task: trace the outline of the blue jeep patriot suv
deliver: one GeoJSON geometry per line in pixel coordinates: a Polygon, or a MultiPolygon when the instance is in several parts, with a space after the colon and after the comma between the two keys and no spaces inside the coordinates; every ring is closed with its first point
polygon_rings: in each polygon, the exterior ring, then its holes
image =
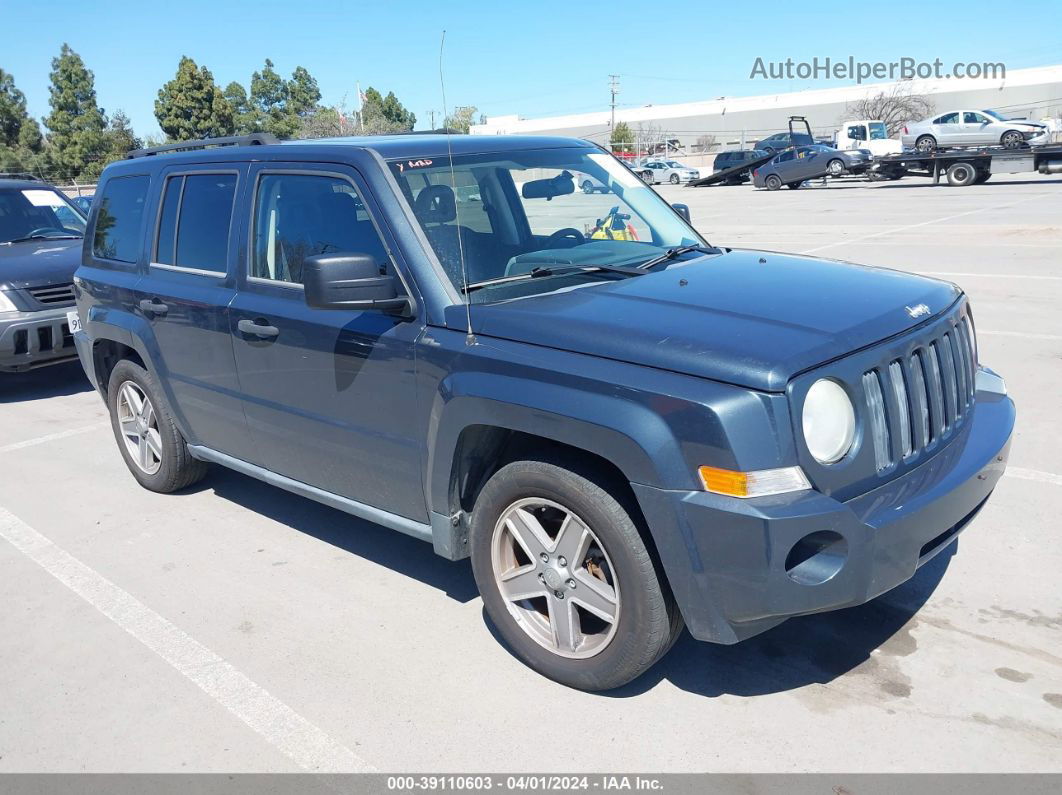
{"type": "Polygon", "coordinates": [[[426,541],[451,561],[468,556],[488,614],[506,643],[533,669],[573,687],[604,690],[628,682],[663,657],[685,625],[700,640],[732,644],[796,616],[863,603],[898,585],[953,541],[982,507],[1004,470],[1015,413],[1001,378],[979,364],[973,321],[965,294],[952,284],[905,273],[818,259],[712,247],[690,224],[686,206],[670,206],[613,156],[586,141],[541,137],[407,135],[278,143],[264,136],[196,142],[134,152],[103,172],[76,280],[75,344],[86,372],[107,403],[118,448],[136,480],[157,493],[182,490],[219,464],[426,541]],[[576,191],[577,173],[610,186],[606,195],[576,191]]]}

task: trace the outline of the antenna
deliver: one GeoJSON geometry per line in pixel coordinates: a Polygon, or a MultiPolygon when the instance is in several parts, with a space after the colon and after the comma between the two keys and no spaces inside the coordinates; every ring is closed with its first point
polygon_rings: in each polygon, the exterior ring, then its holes
{"type": "Polygon", "coordinates": [[[451,133],[445,118],[448,114],[445,90],[445,85],[443,69],[443,55],[446,32],[444,28],[441,37],[439,59],[439,71],[444,121],[451,180],[451,188],[455,195],[455,218],[457,229],[458,247],[462,278],[462,294],[465,302],[467,331],[466,336],[466,345],[474,345],[476,341],[472,327],[466,260],[463,248],[463,239],[461,234],[460,213],[460,203],[456,201],[456,180],[452,157],[451,133]]]}

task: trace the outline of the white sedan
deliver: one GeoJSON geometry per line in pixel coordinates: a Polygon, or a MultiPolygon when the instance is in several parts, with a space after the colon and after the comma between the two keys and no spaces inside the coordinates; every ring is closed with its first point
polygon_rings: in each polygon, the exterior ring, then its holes
{"type": "Polygon", "coordinates": [[[666,183],[677,184],[684,183],[700,177],[699,171],[688,167],[674,160],[651,160],[643,163],[638,167],[638,171],[652,174],[646,181],[652,184],[666,183]]]}

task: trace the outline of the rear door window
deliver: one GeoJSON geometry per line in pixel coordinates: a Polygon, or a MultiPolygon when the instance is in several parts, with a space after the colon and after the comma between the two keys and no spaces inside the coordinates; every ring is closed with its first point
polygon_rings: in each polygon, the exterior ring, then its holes
{"type": "Polygon", "coordinates": [[[150,177],[146,175],[111,178],[103,189],[93,235],[93,253],[95,257],[134,264],[138,259],[143,228],[144,212],[150,177]]]}
{"type": "Polygon", "coordinates": [[[237,178],[236,173],[198,173],[169,177],[164,188],[154,259],[154,263],[193,270],[222,274],[226,272],[229,237],[237,178]]]}

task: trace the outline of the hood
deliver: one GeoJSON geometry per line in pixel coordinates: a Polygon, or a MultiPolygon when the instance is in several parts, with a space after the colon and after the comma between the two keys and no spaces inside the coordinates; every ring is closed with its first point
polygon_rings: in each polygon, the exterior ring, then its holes
{"type": "Polygon", "coordinates": [[[23,289],[55,284],[72,282],[75,271],[80,263],[83,240],[79,239],[63,240],[38,240],[0,245],[0,289],[23,289]]]}
{"type": "MultiPolygon", "coordinates": [[[[962,292],[950,283],[881,268],[776,253],[734,250],[715,257],[692,260],[649,275],[470,308],[475,333],[674,371],[766,391],[783,391],[791,376],[917,326],[953,305],[962,292]],[[924,303],[930,312],[913,319],[906,307],[916,308],[924,303]]],[[[455,306],[446,319],[455,327],[464,327],[463,306],[455,306]]]]}

